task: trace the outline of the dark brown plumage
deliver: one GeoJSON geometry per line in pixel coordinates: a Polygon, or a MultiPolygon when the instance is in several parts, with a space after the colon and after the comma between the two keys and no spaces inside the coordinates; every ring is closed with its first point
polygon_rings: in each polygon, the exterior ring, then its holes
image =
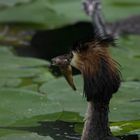
{"type": "Polygon", "coordinates": [[[87,97],[87,101],[90,101],[95,100],[94,102],[102,101],[107,102],[109,101],[113,93],[115,93],[118,89],[120,85],[120,73],[118,69],[118,63],[112,59],[108,51],[108,46],[110,45],[105,42],[98,40],[92,40],[91,42],[87,42],[78,46],[72,51],[73,57],[71,61],[71,65],[75,67],[80,70],[83,75],[84,79],[84,88],[85,96],[87,97]],[[97,95],[99,95],[97,97],[93,97],[97,95]],[[99,94],[100,95],[102,96],[100,98],[99,94]]]}
{"type": "Polygon", "coordinates": [[[120,73],[118,69],[118,63],[112,59],[108,51],[108,47],[110,46],[110,39],[104,40],[99,40],[97,38],[89,42],[86,42],[78,47],[78,45],[73,52],[72,50],[73,56],[73,60],[72,58],[71,64],[75,67],[80,70],[83,76],[84,82],[84,93],[87,99],[88,103],[88,107],[87,116],[83,131],[82,140],[117,140],[117,138],[113,137],[110,130],[109,126],[108,121],[109,103],[113,93],[117,92],[118,89],[120,85],[120,73]]]}
{"type": "MultiPolygon", "coordinates": [[[[109,107],[109,103],[113,93],[117,92],[120,85],[120,73],[118,69],[118,63],[112,59],[108,51],[108,47],[114,43],[112,38],[107,37],[103,39],[97,36],[93,37],[95,38],[88,40],[90,41],[82,41],[81,43],[77,43],[73,48],[69,55],[69,59],[63,56],[60,56],[56,58],[61,62],[62,66],[65,59],[68,63],[74,67],[81,71],[82,75],[83,75],[84,85],[84,94],[87,99],[88,103],[88,107],[86,120],[85,123],[81,140],[118,140],[118,138],[113,137],[109,127],[108,117],[109,107]]],[[[53,62],[57,65],[56,61],[53,62]]],[[[72,79],[67,79],[68,81],[72,79]]],[[[55,60],[57,59],[52,59],[55,60]]]]}

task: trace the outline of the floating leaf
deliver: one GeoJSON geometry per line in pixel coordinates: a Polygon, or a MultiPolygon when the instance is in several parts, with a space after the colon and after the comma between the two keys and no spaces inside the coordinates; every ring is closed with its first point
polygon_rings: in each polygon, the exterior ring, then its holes
{"type": "Polygon", "coordinates": [[[0,87],[18,87],[21,83],[22,82],[21,79],[15,78],[10,79],[12,78],[4,78],[6,77],[0,79],[0,87]]]}
{"type": "Polygon", "coordinates": [[[0,56],[13,56],[12,49],[13,48],[9,47],[0,46],[0,56]]]}
{"type": "MultiPolygon", "coordinates": [[[[64,78],[58,78],[60,79],[53,80],[48,83],[43,84],[40,88],[40,91],[45,94],[47,94],[48,99],[52,100],[57,101],[62,105],[63,109],[63,111],[72,112],[76,112],[80,114],[78,115],[84,116],[85,112],[86,105],[85,98],[84,100],[82,90],[76,92],[71,89],[67,83],[64,78]]],[[[80,76],[75,78],[77,84],[78,89],[81,89],[82,85],[82,79],[80,76]]],[[[67,119],[67,118],[68,117],[64,118],[67,119]]],[[[80,120],[80,117],[79,118],[80,120]]]]}
{"type": "MultiPolygon", "coordinates": [[[[23,86],[20,88],[28,90],[37,91],[39,87],[37,84],[28,84],[30,85],[23,86]]],[[[24,84],[23,83],[23,85],[24,85],[24,84]]]]}
{"type": "Polygon", "coordinates": [[[41,77],[46,76],[43,78],[47,79],[45,81],[49,80],[50,79],[54,78],[50,72],[49,73],[48,66],[48,62],[44,60],[33,58],[27,58],[15,56],[11,53],[10,49],[2,47],[0,47],[0,67],[0,78],[2,79],[0,83],[1,87],[3,85],[9,85],[10,87],[10,82],[12,87],[13,85],[17,86],[18,85],[17,80],[19,83],[19,78],[29,78],[33,77],[37,79],[35,81],[39,83],[39,77],[41,77]],[[12,79],[13,77],[13,83],[10,81],[12,81],[11,77],[12,79]],[[18,78],[18,80],[15,79],[18,78]],[[15,84],[14,82],[15,80],[15,84]]]}
{"type": "Polygon", "coordinates": [[[51,114],[58,112],[62,112],[62,107],[61,107],[59,102],[54,102],[49,100],[46,95],[42,95],[36,92],[31,91],[27,90],[19,89],[11,89],[5,88],[7,89],[0,89],[0,113],[1,111],[0,120],[0,125],[3,126],[9,125],[14,123],[19,120],[26,119],[30,118],[34,116],[44,115],[51,114]]]}
{"type": "MultiPolygon", "coordinates": [[[[4,1],[4,0],[0,3],[2,4],[2,3],[6,5],[11,5],[14,7],[6,8],[2,8],[0,11],[0,22],[2,23],[9,22],[29,24],[38,24],[42,26],[44,26],[50,29],[51,28],[52,29],[60,27],[68,24],[72,24],[81,21],[89,21],[89,17],[85,14],[84,9],[83,11],[81,0],[70,0],[72,1],[58,0],[60,1],[54,0],[51,1],[47,0],[36,0],[32,1],[28,0],[20,0],[19,2],[16,0],[12,1],[12,2],[8,0],[4,1]],[[16,5],[16,3],[20,3],[20,5],[16,5]]],[[[122,1],[117,1],[116,5],[116,1],[108,0],[105,1],[103,1],[103,7],[105,15],[108,20],[114,20],[129,16],[133,14],[137,14],[140,13],[139,6],[140,8],[139,0],[132,1],[128,0],[122,1]],[[122,5],[126,7],[122,7],[122,6],[122,5]]]]}
{"type": "Polygon", "coordinates": [[[24,134],[20,134],[16,133],[18,134],[13,134],[2,137],[0,137],[0,140],[20,140],[18,139],[23,140],[53,140],[51,137],[47,136],[39,136],[39,135],[35,133],[24,134]]]}
{"type": "MultiPolygon", "coordinates": [[[[83,85],[82,78],[81,80],[80,76],[76,76],[75,78],[76,88],[77,86],[79,90],[76,92],[72,91],[66,82],[63,78],[56,80],[52,80],[52,81],[41,86],[40,90],[42,93],[46,93],[49,100],[50,99],[56,101],[57,101],[63,106],[63,110],[65,111],[76,112],[80,114],[80,115],[84,117],[86,105],[86,102],[83,96],[82,92],[82,88],[81,88],[83,85]]],[[[111,107],[110,114],[110,121],[119,121],[132,120],[136,120],[140,118],[139,107],[139,98],[140,82],[123,82],[121,87],[118,93],[114,95],[113,99],[112,99],[110,107],[111,107]]]]}
{"type": "Polygon", "coordinates": [[[14,7],[2,9],[0,12],[0,22],[10,22],[23,23],[27,23],[40,24],[48,28],[54,28],[62,26],[66,24],[71,24],[77,22],[77,21],[87,19],[87,18],[84,12],[82,12],[82,10],[81,5],[79,0],[75,0],[69,1],[62,0],[58,2],[57,1],[41,0],[35,0],[31,2],[26,4],[14,6],[14,7]],[[69,12],[70,11],[72,12],[69,12]]]}
{"type": "MultiPolygon", "coordinates": [[[[140,135],[140,129],[139,131],[140,125],[140,121],[126,121],[122,122],[114,122],[110,123],[110,128],[112,133],[117,136],[130,135],[130,134],[135,135],[140,135]]],[[[80,134],[82,133],[83,128],[84,124],[82,123],[79,123],[75,124],[75,131],[80,134]]]]}
{"type": "Polygon", "coordinates": [[[122,19],[129,16],[136,15],[140,14],[140,9],[139,11],[140,5],[140,4],[139,0],[133,0],[135,1],[129,0],[105,0],[107,1],[102,1],[103,3],[103,10],[106,20],[113,21],[118,19],[122,19]]]}
{"type": "Polygon", "coordinates": [[[136,56],[140,55],[140,51],[139,42],[140,36],[128,36],[128,38],[120,38],[119,44],[118,46],[120,47],[112,48],[111,47],[111,52],[114,59],[118,61],[119,64],[120,62],[121,68],[120,66],[120,70],[122,74],[123,80],[140,80],[140,71],[139,73],[140,65],[140,59],[136,57],[136,56]]]}
{"type": "Polygon", "coordinates": [[[54,79],[54,77],[51,73],[47,72],[45,72],[43,73],[38,75],[34,78],[32,80],[33,82],[38,83],[42,83],[47,82],[53,79],[54,79]]]}
{"type": "Polygon", "coordinates": [[[41,66],[46,66],[46,69],[48,64],[49,64],[47,61],[34,58],[16,57],[18,56],[10,56],[6,55],[8,56],[0,56],[0,62],[3,67],[11,67],[12,69],[12,67],[16,68],[14,67],[25,69],[31,68],[35,68],[41,66]]]}
{"type": "Polygon", "coordinates": [[[5,6],[15,6],[17,4],[25,4],[31,1],[32,0],[11,0],[13,1],[9,0],[1,0],[0,3],[0,7],[5,6]]]}
{"type": "Polygon", "coordinates": [[[140,101],[139,90],[140,92],[140,82],[123,82],[121,87],[119,91],[116,95],[114,95],[113,99],[112,99],[110,107],[111,107],[111,114],[110,112],[111,121],[115,122],[116,121],[123,121],[134,120],[138,120],[140,117],[139,109],[140,101]]]}
{"type": "Polygon", "coordinates": [[[140,134],[139,127],[140,129],[140,121],[127,121],[123,122],[111,123],[111,129],[114,134],[117,135],[131,134],[140,134]],[[115,127],[117,128],[119,129],[115,129],[115,127]],[[133,130],[133,133],[132,132],[133,130]],[[134,132],[135,130],[135,133],[134,132]]]}

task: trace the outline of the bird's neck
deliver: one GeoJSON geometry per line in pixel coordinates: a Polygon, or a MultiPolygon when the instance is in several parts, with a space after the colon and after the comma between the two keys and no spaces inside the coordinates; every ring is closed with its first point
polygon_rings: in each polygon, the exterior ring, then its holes
{"type": "Polygon", "coordinates": [[[113,59],[110,58],[112,57],[105,58],[105,56],[98,59],[97,64],[94,64],[90,63],[91,65],[86,66],[84,70],[82,71],[84,82],[84,94],[87,99],[88,103],[87,118],[84,127],[83,133],[82,140],[115,140],[117,139],[112,136],[109,126],[108,116],[109,108],[109,104],[112,97],[113,93],[117,92],[118,89],[120,85],[120,75],[118,70],[116,66],[117,65],[113,59]],[[96,71],[93,70],[95,69],[96,71]]]}
{"type": "Polygon", "coordinates": [[[105,137],[111,136],[110,128],[109,127],[108,116],[109,108],[108,104],[97,104],[99,103],[94,104],[91,100],[89,103],[88,101],[88,106],[87,115],[83,131],[82,139],[80,140],[104,140],[105,137]]]}

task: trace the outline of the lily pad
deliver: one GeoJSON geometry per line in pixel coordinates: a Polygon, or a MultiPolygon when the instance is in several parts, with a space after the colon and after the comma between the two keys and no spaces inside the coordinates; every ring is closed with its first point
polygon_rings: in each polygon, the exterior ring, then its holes
{"type": "Polygon", "coordinates": [[[77,21],[87,19],[87,18],[84,12],[82,12],[81,5],[79,0],[66,1],[62,0],[58,2],[57,1],[41,0],[35,0],[31,2],[30,3],[18,5],[10,8],[2,9],[0,12],[0,21],[1,23],[6,22],[24,23],[29,24],[31,23],[36,24],[40,24],[48,28],[54,28],[62,26],[67,24],[71,24],[77,22],[77,21]],[[69,12],[70,11],[72,12],[69,12]]]}
{"type": "Polygon", "coordinates": [[[7,136],[1,137],[0,136],[0,140],[20,140],[18,139],[23,140],[53,140],[51,137],[47,136],[40,136],[35,133],[31,133],[27,134],[12,134],[7,136]]]}
{"type": "MultiPolygon", "coordinates": [[[[89,21],[90,19],[85,13],[83,9],[81,0],[73,0],[69,1],[61,0],[60,1],[54,0],[48,1],[50,0],[36,0],[32,1],[28,0],[20,0],[19,2],[16,0],[12,1],[6,0],[7,1],[2,1],[1,4],[6,5],[12,5],[12,7],[8,8],[7,7],[0,9],[0,22],[3,23],[9,23],[13,22],[16,23],[33,24],[42,25],[39,27],[43,27],[47,28],[52,29],[71,24],[81,21],[89,21]]],[[[114,20],[118,19],[135,14],[140,14],[140,9],[139,0],[131,1],[130,5],[130,0],[120,1],[119,0],[116,5],[116,2],[117,1],[107,0],[103,2],[103,7],[105,15],[108,21],[109,20],[114,20]]]]}
{"type": "Polygon", "coordinates": [[[129,16],[136,15],[140,14],[140,4],[139,0],[133,0],[135,1],[129,0],[105,0],[107,1],[102,1],[103,3],[103,10],[106,20],[113,21],[118,19],[122,19],[127,17],[129,16]]]}
{"type": "Polygon", "coordinates": [[[0,46],[0,56],[13,56],[12,49],[13,48],[9,47],[0,46]]]}
{"type": "Polygon", "coordinates": [[[34,78],[33,77],[32,81],[39,84],[41,83],[48,82],[53,79],[54,79],[54,76],[49,72],[45,72],[43,73],[42,73],[38,75],[34,78]]]}
{"type": "Polygon", "coordinates": [[[2,78],[1,77],[0,83],[0,87],[17,87],[21,84],[22,80],[17,78],[11,78],[13,79],[9,78],[4,78],[6,77],[2,78]]]}
{"type": "Polygon", "coordinates": [[[128,36],[127,38],[123,37],[125,38],[120,38],[118,45],[120,47],[112,48],[111,49],[112,57],[121,65],[120,70],[122,74],[123,80],[140,80],[140,71],[139,73],[140,65],[140,60],[138,56],[140,55],[140,51],[139,42],[140,36],[128,36]]]}
{"type": "MultiPolygon", "coordinates": [[[[48,61],[42,60],[40,59],[23,57],[15,56],[14,55],[11,50],[11,48],[7,47],[0,47],[0,79],[1,77],[0,86],[3,87],[15,87],[19,86],[19,85],[24,83],[24,80],[21,78],[30,78],[31,84],[34,83],[36,83],[41,84],[44,80],[45,82],[55,77],[49,72],[48,65],[49,64],[48,61]],[[34,78],[32,81],[31,78],[34,78]]],[[[27,84],[23,85],[24,86],[27,84]]]]}
{"type": "Polygon", "coordinates": [[[17,4],[25,4],[31,1],[32,0],[11,0],[13,1],[9,0],[1,0],[0,3],[0,7],[5,6],[3,7],[8,6],[15,6],[17,4]]]}
{"type": "Polygon", "coordinates": [[[39,93],[27,90],[19,89],[11,89],[5,88],[7,89],[0,89],[0,113],[1,111],[0,120],[0,126],[6,126],[15,123],[15,122],[26,118],[26,119],[30,118],[34,116],[44,115],[51,114],[58,112],[62,112],[62,108],[59,102],[54,102],[48,99],[46,95],[39,94],[39,93]]]}
{"type": "Polygon", "coordinates": [[[127,121],[123,122],[111,123],[111,127],[112,131],[115,135],[119,135],[130,134],[136,134],[140,135],[140,129],[139,131],[140,125],[140,121],[132,121],[128,122],[130,121],[127,121]]]}
{"type": "Polygon", "coordinates": [[[118,121],[122,121],[135,120],[139,120],[140,116],[139,109],[140,101],[140,97],[139,93],[140,89],[140,82],[123,82],[121,87],[119,91],[116,95],[114,95],[113,99],[112,99],[110,107],[111,107],[110,116],[111,121],[115,122],[118,121]]]}
{"type": "MultiPolygon", "coordinates": [[[[136,135],[140,135],[140,131],[139,129],[140,125],[140,121],[126,121],[122,122],[114,122],[110,123],[110,128],[112,133],[117,136],[129,135],[131,134],[136,135]]],[[[82,133],[83,128],[84,124],[82,123],[79,123],[75,124],[75,131],[80,134],[82,133]]]]}
{"type": "MultiPolygon", "coordinates": [[[[84,96],[83,98],[82,89],[83,84],[81,76],[76,76],[75,78],[75,82],[78,89],[78,91],[76,92],[72,91],[72,90],[63,78],[56,80],[52,80],[52,81],[41,86],[40,91],[45,94],[46,92],[48,99],[53,100],[58,102],[63,106],[63,110],[66,111],[75,112],[79,113],[80,116],[84,117],[85,112],[86,108],[86,102],[84,96]]],[[[139,101],[140,96],[139,95],[140,86],[140,82],[123,82],[121,87],[118,93],[114,95],[113,99],[112,99],[110,107],[111,107],[110,112],[110,121],[119,121],[132,120],[136,120],[140,118],[139,107],[140,102],[139,101]]]]}
{"type": "MultiPolygon", "coordinates": [[[[39,87],[39,85],[37,84],[28,84],[30,85],[22,86],[20,87],[23,89],[35,91],[37,91],[39,87]]],[[[24,85],[24,84],[23,83],[23,85],[24,85]]]]}
{"type": "MultiPolygon", "coordinates": [[[[46,94],[47,94],[48,99],[52,100],[57,101],[62,105],[63,109],[63,111],[72,112],[77,112],[80,116],[84,116],[85,112],[86,104],[84,96],[83,98],[82,87],[82,80],[81,76],[77,76],[79,77],[75,77],[76,84],[78,89],[81,89],[77,91],[76,92],[72,90],[66,82],[64,78],[60,78],[55,80],[52,80],[48,83],[43,84],[40,88],[40,92],[46,94]]],[[[64,118],[67,119],[67,118],[68,117],[64,118]]],[[[79,118],[80,120],[80,117],[79,118]]]]}
{"type": "Polygon", "coordinates": [[[41,66],[46,66],[46,69],[48,64],[49,64],[47,61],[34,58],[19,57],[15,56],[10,56],[6,55],[8,56],[0,56],[0,62],[3,68],[4,67],[9,66],[9,67],[13,68],[14,67],[26,69],[27,68],[35,68],[41,66]],[[10,65],[7,66],[7,64],[8,64],[10,65]]]}

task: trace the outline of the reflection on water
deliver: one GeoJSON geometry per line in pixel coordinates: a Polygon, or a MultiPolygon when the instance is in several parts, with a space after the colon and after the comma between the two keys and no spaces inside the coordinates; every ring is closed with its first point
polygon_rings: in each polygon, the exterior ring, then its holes
{"type": "Polygon", "coordinates": [[[30,131],[34,131],[38,133],[40,135],[46,136],[50,136],[55,140],[80,140],[80,135],[76,133],[75,134],[74,128],[76,123],[71,123],[59,121],[55,121],[57,122],[40,122],[40,126],[32,129],[32,128],[27,129],[30,131]]]}
{"type": "MultiPolygon", "coordinates": [[[[55,121],[57,122],[39,122],[40,125],[35,127],[0,127],[0,128],[7,129],[18,130],[22,130],[30,132],[34,132],[37,133],[42,136],[49,136],[53,138],[55,140],[80,140],[80,135],[75,132],[74,130],[75,126],[78,123],[71,123],[59,121],[55,121]]],[[[118,137],[122,139],[120,140],[138,140],[138,136],[136,135],[129,135],[125,136],[118,137]]]]}

